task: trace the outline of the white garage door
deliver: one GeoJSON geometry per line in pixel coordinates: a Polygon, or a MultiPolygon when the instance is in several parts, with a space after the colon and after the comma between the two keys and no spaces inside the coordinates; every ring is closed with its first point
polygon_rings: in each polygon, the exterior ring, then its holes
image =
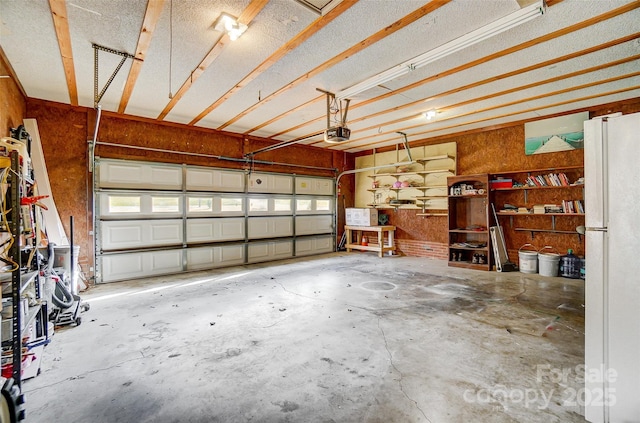
{"type": "Polygon", "coordinates": [[[335,214],[334,179],[256,172],[248,174],[243,171],[171,164],[129,161],[97,158],[95,187],[96,197],[96,281],[109,282],[152,276],[275,260],[334,251],[335,229],[335,214]]]}

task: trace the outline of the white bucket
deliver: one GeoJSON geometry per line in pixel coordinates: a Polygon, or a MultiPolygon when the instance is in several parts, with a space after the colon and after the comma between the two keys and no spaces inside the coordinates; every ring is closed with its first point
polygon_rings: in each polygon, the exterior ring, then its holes
{"type": "Polygon", "coordinates": [[[538,269],[538,253],[535,248],[532,244],[525,244],[520,248],[518,252],[519,258],[519,268],[520,272],[525,273],[537,273],[538,269]],[[522,250],[526,247],[530,247],[535,249],[533,251],[529,250],[522,250]]]}
{"type": "Polygon", "coordinates": [[[554,252],[542,252],[543,250],[548,249],[552,250],[552,247],[546,246],[538,252],[539,268],[539,274],[543,276],[558,276],[559,272],[560,255],[554,252]]]}

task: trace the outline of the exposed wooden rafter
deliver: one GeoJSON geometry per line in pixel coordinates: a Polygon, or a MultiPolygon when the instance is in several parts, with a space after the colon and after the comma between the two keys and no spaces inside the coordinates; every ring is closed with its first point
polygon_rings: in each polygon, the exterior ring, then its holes
{"type": "Polygon", "coordinates": [[[65,0],[49,0],[50,7],[62,61],[69,94],[70,104],[76,106],[78,105],[78,94],[72,48],[65,0]]]}
{"type": "Polygon", "coordinates": [[[273,65],[327,25],[337,17],[357,2],[359,0],[344,0],[325,15],[320,17],[314,21],[301,32],[277,50],[233,87],[194,118],[189,124],[193,125],[202,119],[234,94],[260,75],[273,65]]]}
{"type": "Polygon", "coordinates": [[[405,27],[446,4],[452,0],[433,0],[390,25],[354,45],[306,73],[262,99],[216,129],[221,130],[234,123],[266,103],[272,100],[279,95],[295,87],[319,74],[377,42],[405,27]]]}
{"type": "Polygon", "coordinates": [[[166,0],[148,0],[147,6],[134,56],[136,60],[133,60],[127,79],[118,109],[118,113],[124,113],[128,104],[143,64],[150,44],[154,34],[156,25],[159,19],[166,0]]]}
{"type": "MultiPolygon", "coordinates": [[[[636,1],[575,24],[530,40],[473,61],[439,73],[392,91],[367,100],[362,101],[351,106],[352,110],[377,102],[420,86],[471,68],[508,55],[571,33],[577,31],[587,28],[599,22],[616,17],[640,7],[640,2],[636,1]]],[[[606,43],[607,47],[623,42],[629,41],[636,38],[638,34],[634,34],[621,40],[606,43]]],[[[595,48],[591,48],[565,56],[564,60],[594,51],[595,48]]],[[[389,112],[398,110],[404,106],[400,106],[388,110],[389,112]]],[[[525,68],[529,71],[539,66],[537,65],[525,68]]],[[[484,82],[491,82],[499,77],[494,77],[484,82]]],[[[309,143],[311,145],[320,143],[322,141],[316,141],[309,143]]],[[[353,142],[353,140],[342,144],[346,145],[353,142]]],[[[323,117],[318,117],[313,120],[316,121],[323,117]]],[[[398,129],[403,131],[409,128],[402,128],[398,129]]],[[[424,103],[427,99],[418,100],[424,103]]],[[[382,114],[382,112],[375,115],[382,114]]]]}
{"type": "MultiPolygon", "coordinates": [[[[223,51],[226,45],[231,41],[228,34],[224,33],[195,69],[191,73],[182,85],[173,96],[157,118],[159,120],[163,120],[186,93],[194,83],[223,51]]],[[[238,22],[248,25],[255,17],[267,4],[269,0],[253,0],[238,18],[238,22]]]]}

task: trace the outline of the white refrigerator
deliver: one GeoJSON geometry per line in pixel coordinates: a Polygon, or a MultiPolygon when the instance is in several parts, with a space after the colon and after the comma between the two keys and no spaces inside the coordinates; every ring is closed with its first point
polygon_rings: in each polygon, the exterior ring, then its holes
{"type": "Polygon", "coordinates": [[[584,123],[586,273],[585,292],[585,395],[577,397],[584,405],[586,421],[597,423],[640,423],[640,113],[592,119],[584,123]]]}

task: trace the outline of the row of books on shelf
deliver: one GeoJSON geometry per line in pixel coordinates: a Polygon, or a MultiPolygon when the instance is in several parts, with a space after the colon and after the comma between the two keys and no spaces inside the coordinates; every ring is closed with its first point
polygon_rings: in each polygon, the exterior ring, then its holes
{"type": "Polygon", "coordinates": [[[577,213],[584,214],[584,206],[582,201],[578,200],[562,200],[562,204],[539,204],[535,205],[530,209],[526,207],[518,207],[507,205],[501,210],[502,213],[525,214],[575,214],[577,213]]]}
{"type": "Polygon", "coordinates": [[[584,206],[582,202],[583,201],[575,200],[563,200],[562,203],[562,208],[564,213],[580,213],[584,214],[585,213],[584,206]]]}
{"type": "MultiPolygon", "coordinates": [[[[526,185],[534,187],[537,186],[568,186],[572,185],[568,178],[566,174],[561,172],[562,173],[550,173],[545,175],[529,176],[526,180],[526,185]]],[[[574,183],[575,184],[581,184],[582,178],[574,183]]]]}

